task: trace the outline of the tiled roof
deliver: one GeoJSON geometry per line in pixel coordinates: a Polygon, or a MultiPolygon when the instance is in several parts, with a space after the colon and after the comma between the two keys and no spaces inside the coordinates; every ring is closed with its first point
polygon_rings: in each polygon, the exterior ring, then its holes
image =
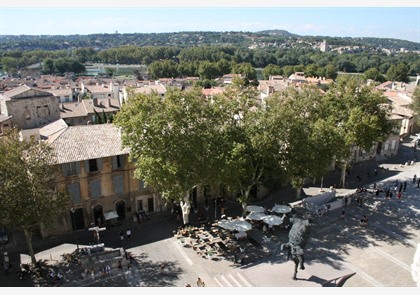
{"type": "Polygon", "coordinates": [[[30,87],[26,85],[22,85],[22,86],[17,87],[4,93],[3,95],[9,97],[9,98],[13,98],[13,97],[21,94],[31,89],[30,87]]]}
{"type": "Polygon", "coordinates": [[[128,148],[122,148],[122,142],[119,130],[114,124],[100,124],[98,125],[70,126],[55,139],[51,144],[55,151],[57,163],[59,164],[85,160],[101,158],[130,153],[128,148]]]}
{"type": "Polygon", "coordinates": [[[107,85],[107,87],[96,85],[85,85],[89,92],[94,93],[112,93],[112,91],[107,85]]]}
{"type": "Polygon", "coordinates": [[[163,95],[166,93],[166,89],[164,85],[159,84],[157,85],[147,85],[133,89],[133,91],[136,95],[137,93],[148,94],[152,94],[150,93],[155,92],[158,94],[163,95]]]}
{"type": "Polygon", "coordinates": [[[60,110],[60,114],[61,118],[66,118],[83,117],[94,113],[94,107],[98,113],[102,113],[103,110],[106,113],[111,113],[116,112],[120,109],[119,104],[119,99],[97,98],[98,106],[94,106],[92,99],[86,99],[79,102],[66,102],[62,103],[63,108],[60,110]],[[109,106],[109,102],[111,102],[111,106],[109,106]]]}

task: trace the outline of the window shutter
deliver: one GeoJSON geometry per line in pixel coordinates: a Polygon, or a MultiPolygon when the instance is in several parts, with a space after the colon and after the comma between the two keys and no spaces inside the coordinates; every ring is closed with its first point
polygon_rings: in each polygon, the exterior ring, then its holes
{"type": "Polygon", "coordinates": [[[81,201],[80,192],[80,188],[79,183],[72,183],[74,184],[69,184],[67,185],[67,189],[69,193],[71,196],[73,202],[76,203],[80,202],[81,201]]]}
{"type": "Polygon", "coordinates": [[[125,163],[125,155],[119,155],[120,159],[120,167],[123,168],[125,163]]]}
{"type": "Polygon", "coordinates": [[[113,177],[114,189],[114,193],[119,194],[123,193],[124,192],[123,179],[123,175],[118,175],[120,176],[115,176],[113,177]]]}
{"type": "Polygon", "coordinates": [[[91,180],[89,183],[90,190],[90,194],[92,198],[97,198],[101,197],[101,184],[99,179],[95,179],[97,180],[91,180]]]}
{"type": "Polygon", "coordinates": [[[112,159],[112,169],[116,169],[117,167],[117,156],[113,156],[112,159]]]}
{"type": "Polygon", "coordinates": [[[77,175],[80,175],[80,163],[78,160],[76,163],[76,169],[77,175]]]}
{"type": "Polygon", "coordinates": [[[85,173],[89,173],[90,172],[89,169],[89,160],[85,160],[84,163],[85,173]]]}
{"type": "Polygon", "coordinates": [[[100,159],[96,159],[97,161],[97,163],[98,171],[102,171],[103,162],[101,158],[100,159]]]}
{"type": "Polygon", "coordinates": [[[67,171],[66,166],[67,164],[65,163],[63,164],[61,164],[62,172],[63,176],[66,177],[68,176],[68,169],[67,171]]]}

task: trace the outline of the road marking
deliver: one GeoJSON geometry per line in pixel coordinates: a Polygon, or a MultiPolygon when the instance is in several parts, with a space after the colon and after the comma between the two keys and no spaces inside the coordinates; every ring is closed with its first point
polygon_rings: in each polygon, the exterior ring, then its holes
{"type": "MultiPolygon", "coordinates": [[[[369,248],[373,249],[373,250],[386,258],[395,264],[399,266],[405,270],[411,273],[411,267],[404,263],[400,261],[391,255],[382,250],[375,246],[371,243],[369,243],[369,248]]],[[[360,241],[364,241],[361,238],[349,232],[347,228],[342,230],[341,231],[341,232],[356,240],[360,241]]],[[[400,236],[390,231],[389,232],[390,234],[394,234],[398,236],[400,236]]],[[[379,228],[382,230],[382,229],[380,226],[379,228]]]]}
{"type": "MultiPolygon", "coordinates": [[[[193,263],[191,259],[190,259],[182,248],[179,242],[180,241],[171,241],[174,244],[178,251],[185,260],[191,265],[193,265],[193,263]]],[[[169,241],[165,241],[168,242],[169,242],[169,241]]]]}
{"type": "Polygon", "coordinates": [[[345,262],[344,263],[346,266],[347,267],[355,272],[356,272],[356,274],[360,276],[371,284],[376,287],[384,287],[386,286],[372,277],[360,269],[356,267],[353,264],[345,262]]]}

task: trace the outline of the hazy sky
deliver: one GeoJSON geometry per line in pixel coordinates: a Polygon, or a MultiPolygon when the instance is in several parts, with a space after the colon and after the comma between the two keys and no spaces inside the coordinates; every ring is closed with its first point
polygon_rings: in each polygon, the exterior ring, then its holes
{"type": "Polygon", "coordinates": [[[249,1],[197,1],[163,1],[157,0],[147,4],[138,4],[137,1],[122,0],[111,2],[94,0],[90,1],[73,0],[71,5],[58,4],[54,1],[18,1],[20,2],[2,0],[0,7],[0,35],[59,35],[105,33],[149,33],[191,31],[256,31],[272,29],[283,29],[295,34],[347,37],[371,37],[394,38],[420,42],[420,1],[403,0],[399,1],[360,1],[356,0],[349,2],[341,1],[339,7],[332,1],[316,1],[318,6],[297,0],[287,4],[269,0],[261,4],[249,1]],[[241,6],[233,6],[239,2],[241,6]]]}

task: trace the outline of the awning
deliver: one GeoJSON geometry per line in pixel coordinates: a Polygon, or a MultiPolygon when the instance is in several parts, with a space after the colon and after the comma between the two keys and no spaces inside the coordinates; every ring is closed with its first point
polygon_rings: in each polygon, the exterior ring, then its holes
{"type": "Polygon", "coordinates": [[[105,220],[109,220],[114,219],[119,217],[118,213],[115,211],[112,211],[104,213],[105,220]]]}

